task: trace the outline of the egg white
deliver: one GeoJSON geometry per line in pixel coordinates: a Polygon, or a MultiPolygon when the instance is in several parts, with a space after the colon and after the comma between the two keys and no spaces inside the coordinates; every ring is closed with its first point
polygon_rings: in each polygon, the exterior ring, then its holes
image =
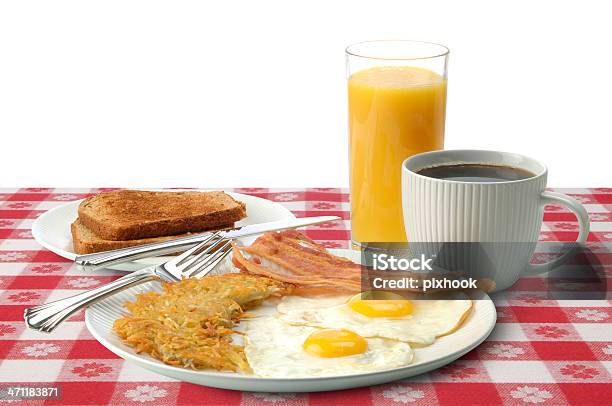
{"type": "Polygon", "coordinates": [[[241,322],[243,330],[246,334],[245,339],[245,354],[254,374],[261,377],[280,378],[296,378],[344,375],[384,370],[408,365],[413,360],[413,352],[409,344],[391,340],[376,338],[366,339],[369,348],[363,353],[345,357],[323,358],[312,355],[304,351],[303,344],[310,334],[320,329],[312,327],[291,325],[276,317],[270,316],[263,316],[241,322]]]}
{"type": "Polygon", "coordinates": [[[277,306],[280,319],[290,324],[322,328],[334,328],[350,330],[366,338],[384,338],[423,345],[431,345],[436,338],[452,332],[462,323],[472,306],[471,300],[465,294],[459,294],[452,299],[444,299],[436,300],[424,299],[412,300],[413,310],[410,315],[398,317],[370,317],[357,312],[350,308],[347,303],[352,296],[303,297],[295,296],[286,296],[277,306]]]}

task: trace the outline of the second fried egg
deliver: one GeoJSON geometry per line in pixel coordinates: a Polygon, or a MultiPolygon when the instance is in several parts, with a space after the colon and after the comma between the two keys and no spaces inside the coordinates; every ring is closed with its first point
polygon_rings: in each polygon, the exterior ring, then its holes
{"type": "Polygon", "coordinates": [[[346,329],[366,338],[384,338],[424,345],[432,344],[436,338],[452,332],[462,323],[472,306],[471,300],[464,294],[455,295],[452,299],[426,299],[406,300],[399,295],[389,294],[381,299],[369,300],[362,294],[351,296],[307,297],[293,296],[286,296],[277,307],[280,319],[290,324],[322,328],[346,329]]]}

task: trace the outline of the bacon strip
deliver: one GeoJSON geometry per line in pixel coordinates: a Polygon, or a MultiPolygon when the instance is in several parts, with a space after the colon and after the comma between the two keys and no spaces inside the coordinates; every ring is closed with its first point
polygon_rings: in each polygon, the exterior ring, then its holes
{"type": "Polygon", "coordinates": [[[280,232],[271,232],[260,236],[249,248],[233,244],[234,250],[233,262],[237,266],[248,273],[266,276],[273,279],[298,285],[298,291],[313,293],[313,291],[325,292],[341,290],[359,292],[361,287],[361,266],[347,259],[330,254],[326,249],[296,230],[287,230],[280,232]]]}

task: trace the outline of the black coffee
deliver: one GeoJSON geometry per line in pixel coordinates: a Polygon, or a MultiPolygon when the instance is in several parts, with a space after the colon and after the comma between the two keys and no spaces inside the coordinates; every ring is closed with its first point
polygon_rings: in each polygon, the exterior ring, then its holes
{"type": "Polygon", "coordinates": [[[424,168],[417,171],[418,174],[432,178],[466,182],[484,182],[486,183],[512,181],[525,179],[536,176],[527,170],[508,166],[487,164],[449,164],[424,168]]]}

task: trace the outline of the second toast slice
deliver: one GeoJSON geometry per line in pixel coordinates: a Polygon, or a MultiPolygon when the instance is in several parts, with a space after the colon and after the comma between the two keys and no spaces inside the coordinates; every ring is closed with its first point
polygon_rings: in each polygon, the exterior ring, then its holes
{"type": "MultiPolygon", "coordinates": [[[[113,240],[103,240],[86,227],[85,227],[78,218],[71,226],[72,239],[74,252],[80,255],[118,249],[147,244],[161,242],[188,236],[193,234],[189,233],[179,235],[130,240],[119,241],[113,240]]],[[[214,229],[229,229],[233,227],[233,224],[229,224],[214,229]]],[[[215,231],[213,230],[205,230],[208,231],[215,231]]]]}

